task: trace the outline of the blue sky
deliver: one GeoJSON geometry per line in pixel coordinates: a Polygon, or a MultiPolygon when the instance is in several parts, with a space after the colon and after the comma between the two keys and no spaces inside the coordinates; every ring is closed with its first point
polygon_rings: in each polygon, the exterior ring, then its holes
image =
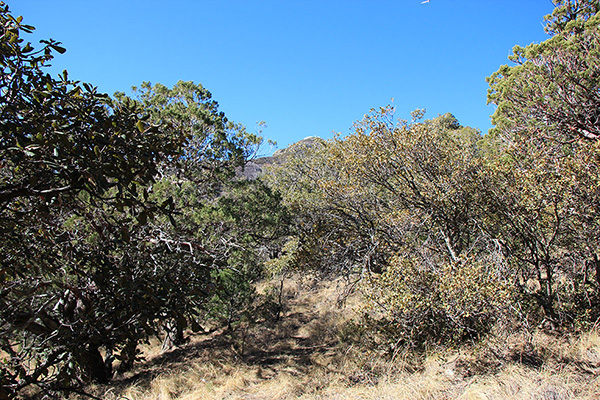
{"type": "Polygon", "coordinates": [[[349,133],[353,123],[371,109],[390,104],[392,97],[399,117],[406,118],[415,108],[427,108],[426,118],[450,112],[464,125],[478,127],[484,134],[491,126],[492,106],[486,106],[487,77],[505,63],[513,45],[544,41],[547,37],[542,26],[543,17],[554,9],[550,0],[432,0],[424,5],[418,0],[101,0],[7,0],[14,15],[23,15],[24,22],[38,28],[30,40],[35,44],[39,39],[52,38],[62,42],[68,51],[53,61],[53,73],[67,69],[72,78],[92,83],[104,92],[127,91],[145,80],[170,86],[179,80],[192,80],[210,90],[230,120],[245,124],[250,131],[256,130],[258,120],[268,124],[262,135],[278,142],[280,149],[307,136],[331,137],[333,132],[349,133]]]}

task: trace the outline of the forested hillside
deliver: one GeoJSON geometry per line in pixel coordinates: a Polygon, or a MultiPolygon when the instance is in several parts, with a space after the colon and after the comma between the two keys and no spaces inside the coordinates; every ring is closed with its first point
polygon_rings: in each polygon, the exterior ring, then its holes
{"type": "MultiPolygon", "coordinates": [[[[240,360],[258,329],[274,332],[301,317],[286,312],[284,283],[290,276],[309,275],[344,288],[338,302],[352,299],[354,313],[328,333],[326,344],[335,352],[363,349],[393,364],[400,353],[414,361],[431,350],[479,346],[501,336],[521,335],[529,347],[537,335],[581,338],[596,331],[600,315],[600,3],[596,0],[555,0],[556,10],[546,18],[547,41],[513,49],[510,62],[489,77],[488,101],[496,106],[489,134],[461,124],[451,113],[429,117],[424,109],[412,111],[410,120],[397,119],[393,105],[375,108],[354,124],[351,133],[328,140],[310,137],[266,159],[256,159],[264,138],[229,120],[202,84],[180,81],[171,87],[144,82],[127,94],[103,95],[91,84],[70,80],[67,71],[55,78],[45,71],[55,54],[66,51],[58,41],[46,40],[37,48],[27,40],[33,29],[0,2],[0,250],[0,400],[21,397],[54,398],[86,393],[92,384],[108,385],[144,360],[139,348],[160,339],[162,351],[184,346],[194,334],[224,332],[240,360]]],[[[286,337],[277,333],[266,346],[285,349],[286,337]]],[[[600,364],[587,363],[593,377],[600,364]]]]}

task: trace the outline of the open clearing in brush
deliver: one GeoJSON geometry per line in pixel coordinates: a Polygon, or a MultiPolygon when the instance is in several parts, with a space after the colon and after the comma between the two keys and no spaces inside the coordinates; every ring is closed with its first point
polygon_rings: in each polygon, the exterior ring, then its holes
{"type": "Polygon", "coordinates": [[[459,349],[432,349],[426,354],[396,354],[394,360],[382,353],[342,340],[349,326],[358,298],[352,297],[342,305],[339,301],[344,285],[311,278],[295,278],[285,281],[284,290],[285,308],[282,318],[276,323],[249,326],[246,333],[221,331],[193,336],[188,344],[172,351],[161,354],[159,342],[144,349],[146,360],[133,371],[116,379],[111,386],[90,388],[90,392],[103,399],[158,400],[227,399],[443,399],[536,399],[551,400],[600,398],[600,335],[594,331],[578,337],[557,337],[539,333],[527,338],[520,334],[491,336],[483,344],[463,346],[459,349]]]}

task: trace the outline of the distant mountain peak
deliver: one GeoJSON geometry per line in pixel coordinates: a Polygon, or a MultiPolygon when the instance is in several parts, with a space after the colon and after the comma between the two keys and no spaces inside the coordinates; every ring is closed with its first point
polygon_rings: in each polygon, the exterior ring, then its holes
{"type": "Polygon", "coordinates": [[[238,171],[238,176],[251,180],[255,179],[261,175],[264,167],[276,164],[280,164],[290,152],[290,150],[299,146],[304,146],[309,147],[317,141],[321,141],[324,140],[317,136],[309,136],[297,142],[291,144],[285,148],[276,150],[271,157],[260,157],[249,161],[244,168],[238,171]]]}
{"type": "Polygon", "coordinates": [[[279,149],[277,150],[273,153],[273,157],[279,157],[286,154],[290,149],[298,146],[301,145],[309,146],[313,143],[318,140],[322,140],[320,137],[316,136],[308,136],[303,139],[299,141],[294,143],[283,149],[279,149]]]}

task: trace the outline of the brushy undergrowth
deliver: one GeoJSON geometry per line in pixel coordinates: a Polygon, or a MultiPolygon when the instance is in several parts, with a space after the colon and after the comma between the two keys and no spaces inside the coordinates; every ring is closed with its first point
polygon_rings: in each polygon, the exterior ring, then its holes
{"type": "Polygon", "coordinates": [[[158,352],[158,343],[145,349],[146,361],[131,372],[116,379],[111,386],[99,386],[87,388],[91,394],[106,400],[282,399],[411,399],[532,399],[555,400],[600,398],[600,335],[596,329],[581,335],[560,336],[541,332],[492,332],[485,340],[456,347],[431,347],[423,352],[403,351],[390,352],[383,348],[372,348],[378,338],[362,338],[358,331],[351,334],[360,304],[360,296],[342,297],[343,284],[296,277],[284,281],[282,317],[277,321],[261,321],[236,332],[221,331],[195,336],[185,346],[167,353],[158,352]]]}

